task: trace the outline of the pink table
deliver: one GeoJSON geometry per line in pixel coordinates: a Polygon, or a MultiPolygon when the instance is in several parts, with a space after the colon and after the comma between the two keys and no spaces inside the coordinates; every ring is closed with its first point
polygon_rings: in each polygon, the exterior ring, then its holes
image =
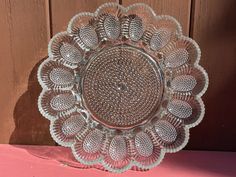
{"type": "Polygon", "coordinates": [[[114,176],[125,177],[140,177],[144,176],[151,177],[232,177],[236,177],[236,152],[217,152],[195,151],[183,151],[173,154],[167,154],[163,162],[158,167],[146,172],[141,172],[129,171],[122,174],[113,174],[95,169],[81,169],[68,166],[57,161],[58,160],[63,161],[70,158],[70,151],[66,148],[61,147],[39,146],[26,146],[0,145],[0,177],[88,177],[109,177],[114,176]]]}

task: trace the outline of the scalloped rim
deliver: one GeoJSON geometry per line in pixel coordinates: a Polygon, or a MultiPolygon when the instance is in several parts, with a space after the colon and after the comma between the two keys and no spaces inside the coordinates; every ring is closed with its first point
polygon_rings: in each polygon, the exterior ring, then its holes
{"type": "Polygon", "coordinates": [[[76,142],[76,139],[75,142],[72,144],[71,149],[74,156],[78,161],[86,165],[94,165],[100,163],[100,162],[103,158],[101,156],[98,158],[94,160],[88,161],[85,160],[80,156],[76,153],[76,150],[74,146],[75,146],[76,142]]]}
{"type": "Polygon", "coordinates": [[[51,120],[50,123],[50,132],[51,136],[55,142],[62,146],[66,147],[70,147],[74,144],[75,140],[75,139],[74,137],[74,142],[64,142],[58,139],[56,135],[54,133],[54,127],[53,127],[55,123],[55,121],[58,119],[54,120],[51,120]]]}
{"type": "Polygon", "coordinates": [[[125,11],[125,8],[121,5],[117,3],[111,2],[107,2],[109,3],[105,3],[99,6],[94,13],[95,16],[98,16],[99,12],[104,8],[111,7],[118,7],[123,11],[125,11]]]}
{"type": "Polygon", "coordinates": [[[197,57],[193,64],[195,66],[197,66],[198,65],[201,58],[201,51],[199,46],[196,42],[196,41],[191,38],[187,37],[188,36],[181,35],[180,37],[179,35],[179,40],[183,40],[187,41],[192,44],[195,49],[197,53],[197,57]]]}
{"type": "Polygon", "coordinates": [[[143,169],[150,169],[155,167],[161,163],[164,158],[166,152],[165,152],[164,148],[162,149],[160,149],[160,154],[158,160],[153,163],[149,165],[143,165],[138,162],[134,160],[133,163],[133,165],[143,169]]]}
{"type": "Polygon", "coordinates": [[[127,8],[124,7],[126,12],[130,11],[132,8],[140,7],[144,8],[143,7],[147,9],[147,11],[151,12],[151,13],[155,19],[155,15],[156,17],[157,15],[153,9],[148,5],[144,3],[135,3],[133,4],[126,7],[127,8]]]}
{"type": "MultiPolygon", "coordinates": [[[[54,41],[58,38],[62,36],[70,36],[71,38],[71,34],[70,34],[66,31],[62,31],[64,32],[60,32],[54,35],[50,40],[48,44],[48,49],[47,47],[48,53],[48,58],[49,58],[53,61],[57,61],[53,58],[55,57],[53,54],[52,49],[52,45],[54,41]]],[[[61,57],[59,60],[62,60],[63,62],[62,64],[66,67],[73,69],[77,68],[78,64],[79,63],[73,63],[68,61],[61,57]]]]}
{"type": "Polygon", "coordinates": [[[48,58],[43,61],[38,68],[37,73],[37,78],[39,83],[42,88],[42,89],[47,90],[51,89],[49,88],[48,88],[46,84],[42,81],[41,76],[40,78],[41,71],[44,65],[50,61],[52,60],[48,57],[48,58]]]}
{"type": "MultiPolygon", "coordinates": [[[[42,99],[45,93],[49,91],[53,91],[54,90],[43,89],[40,94],[38,98],[38,104],[39,112],[46,118],[51,121],[55,120],[59,118],[58,116],[54,117],[56,116],[52,116],[46,113],[42,107],[41,105],[42,101],[42,99]]],[[[75,106],[74,105],[72,109],[71,107],[68,111],[64,111],[67,112],[64,114],[69,115],[77,110],[77,107],[75,106]]],[[[67,91],[69,90],[60,90],[63,92],[67,91]]]]}
{"type": "MultiPolygon", "coordinates": [[[[82,163],[87,165],[102,164],[105,169],[112,172],[121,173],[129,169],[133,166],[136,166],[143,169],[150,169],[158,165],[163,159],[166,153],[173,153],[183,149],[186,145],[189,139],[189,129],[199,124],[202,120],[204,116],[205,112],[205,107],[201,97],[207,90],[209,84],[209,80],[208,75],[204,68],[199,65],[199,63],[201,56],[201,51],[197,43],[192,39],[183,35],[182,32],[182,28],[180,24],[174,17],[167,15],[157,15],[151,7],[143,3],[139,3],[133,4],[127,7],[121,5],[116,3],[105,3],[100,5],[94,13],[87,12],[83,12],[76,15],[71,19],[68,25],[67,31],[61,32],[53,36],[48,45],[48,51],[49,57],[44,61],[40,65],[37,73],[37,77],[40,84],[43,89],[38,98],[38,107],[41,114],[46,118],[50,120],[50,133],[55,142],[63,146],[67,147],[71,147],[72,152],[77,160],[82,163]],[[53,128],[54,124],[58,117],[51,116],[45,113],[45,112],[41,106],[41,101],[43,96],[46,92],[50,90],[40,78],[40,73],[43,66],[48,61],[52,60],[53,56],[51,49],[52,44],[54,40],[58,37],[62,35],[71,35],[73,23],[74,23],[76,19],[85,16],[93,17],[98,15],[100,11],[104,8],[111,7],[119,7],[123,12],[127,12],[133,8],[139,7],[140,6],[148,10],[153,16],[156,20],[164,18],[172,21],[176,24],[177,30],[177,35],[178,39],[186,40],[193,44],[197,52],[197,57],[194,63],[194,67],[200,70],[203,74],[205,78],[206,82],[203,89],[199,94],[194,97],[199,102],[201,109],[201,113],[197,121],[189,125],[184,125],[183,129],[184,129],[186,135],[184,140],[182,144],[178,147],[173,149],[169,149],[163,148],[160,151],[160,155],[156,162],[152,164],[145,166],[136,161],[132,159],[130,160],[129,164],[120,169],[115,169],[113,168],[103,160],[103,155],[96,159],[92,161],[87,161],[78,156],[74,147],[75,143],[76,143],[76,139],[74,139],[74,142],[66,143],[59,140],[54,134],[53,128]]],[[[68,67],[72,68],[71,66],[68,67]]]]}
{"type": "Polygon", "coordinates": [[[189,129],[194,127],[201,123],[201,121],[202,121],[205,114],[205,106],[201,98],[199,97],[195,97],[195,100],[200,104],[200,108],[201,112],[198,118],[194,123],[188,125],[184,125],[189,128],[189,129]]]}
{"type": "MultiPolygon", "coordinates": [[[[79,162],[84,164],[87,165],[95,165],[99,163],[103,165],[103,166],[106,170],[118,173],[121,173],[127,170],[128,170],[134,166],[136,166],[143,169],[150,169],[160,164],[164,157],[166,152],[165,151],[164,149],[160,149],[160,151],[159,158],[153,163],[149,165],[143,165],[139,163],[139,162],[134,159],[131,159],[129,163],[129,164],[124,167],[120,169],[113,168],[108,165],[110,164],[108,164],[104,161],[104,157],[102,156],[94,160],[90,161],[85,160],[79,156],[76,152],[75,146],[76,142],[76,139],[75,142],[71,145],[71,149],[74,156],[79,162]]],[[[104,139],[103,141],[105,141],[104,139]]]]}
{"type": "Polygon", "coordinates": [[[87,16],[88,17],[94,17],[94,13],[86,12],[81,12],[83,13],[79,13],[76,15],[70,20],[67,28],[67,31],[70,35],[72,31],[72,29],[71,31],[74,21],[78,18],[87,16]]]}
{"type": "Polygon", "coordinates": [[[43,89],[40,94],[38,98],[38,108],[40,113],[47,119],[51,121],[56,120],[54,119],[58,119],[58,117],[55,117],[48,114],[46,114],[41,105],[42,98],[47,91],[50,91],[46,89],[43,89]]]}
{"type": "Polygon", "coordinates": [[[65,31],[61,32],[60,32],[54,35],[50,40],[48,44],[48,58],[53,58],[54,57],[53,53],[51,49],[52,49],[52,45],[55,40],[61,36],[68,35],[70,35],[65,31]]]}
{"type": "Polygon", "coordinates": [[[184,124],[183,128],[185,132],[185,135],[183,143],[179,146],[173,149],[171,149],[163,148],[163,150],[167,153],[174,153],[179,151],[183,149],[187,144],[190,137],[190,132],[189,128],[185,125],[184,124]]]}
{"type": "Polygon", "coordinates": [[[205,78],[206,83],[205,83],[204,87],[201,92],[196,95],[196,97],[200,97],[199,98],[203,96],[207,90],[207,89],[209,85],[209,79],[208,75],[206,71],[201,65],[197,64],[194,66],[194,67],[198,69],[200,70],[198,71],[201,71],[205,78]]]}
{"type": "MultiPolygon", "coordinates": [[[[47,86],[41,78],[40,74],[41,75],[42,68],[45,67],[43,66],[49,62],[55,62],[57,61],[53,60],[49,57],[43,61],[38,68],[37,74],[37,78],[39,83],[43,90],[63,90],[61,91],[71,90],[74,86],[74,84],[73,84],[69,87],[64,88],[52,89],[47,86]]],[[[64,66],[73,70],[73,69],[64,65],[64,66]]]]}
{"type": "Polygon", "coordinates": [[[182,31],[183,33],[182,29],[182,26],[181,25],[177,20],[177,19],[171,16],[167,15],[159,15],[155,16],[156,21],[157,20],[162,19],[166,19],[172,21],[176,24],[177,28],[177,33],[178,31],[177,35],[178,37],[183,36],[182,31]]]}

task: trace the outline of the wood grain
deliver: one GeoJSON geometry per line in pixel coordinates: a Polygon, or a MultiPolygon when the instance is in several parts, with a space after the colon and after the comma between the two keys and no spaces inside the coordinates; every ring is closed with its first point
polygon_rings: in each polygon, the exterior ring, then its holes
{"type": "Polygon", "coordinates": [[[134,3],[140,2],[148,4],[149,6],[155,10],[156,14],[165,15],[170,15],[176,18],[180,23],[182,25],[183,31],[184,34],[187,35],[189,34],[190,18],[191,2],[191,0],[122,0],[122,5],[126,6],[130,5],[134,3]]]}
{"type": "Polygon", "coordinates": [[[90,1],[86,0],[51,0],[51,9],[52,28],[51,26],[53,34],[55,34],[62,31],[65,31],[69,22],[70,19],[75,15],[80,12],[93,12],[102,4],[108,2],[118,2],[118,0],[94,0],[90,1]]]}
{"type": "Polygon", "coordinates": [[[202,52],[201,65],[205,67],[209,75],[210,84],[207,92],[204,97],[206,109],[206,114],[202,123],[191,131],[191,138],[188,147],[190,149],[219,150],[230,151],[236,151],[236,145],[235,141],[236,133],[235,129],[236,121],[236,110],[235,106],[236,94],[236,37],[236,25],[235,21],[236,17],[236,0],[230,0],[224,1],[220,0],[195,0],[191,35],[199,44],[202,52]]]}
{"type": "MultiPolygon", "coordinates": [[[[0,0],[0,32],[1,36],[0,49],[0,81],[1,85],[0,90],[0,143],[25,144],[55,144],[50,135],[48,129],[49,121],[42,117],[38,111],[37,106],[37,99],[41,89],[37,81],[36,74],[38,67],[42,60],[47,54],[47,45],[51,35],[66,29],[69,19],[77,13],[87,11],[94,12],[97,7],[107,0],[95,0],[91,1],[83,0],[20,0],[0,0]]],[[[189,34],[200,44],[202,54],[201,65],[206,68],[209,74],[210,82],[209,88],[204,97],[206,108],[206,114],[202,123],[191,130],[191,137],[186,149],[211,150],[223,150],[236,151],[236,145],[235,141],[236,133],[235,129],[236,121],[235,117],[236,113],[235,105],[236,95],[236,69],[236,25],[235,21],[236,17],[236,0],[230,0],[225,1],[219,0],[131,0],[122,0],[123,5],[125,6],[138,2],[143,2],[148,4],[159,14],[165,14],[174,16],[182,25],[185,36],[189,34]]]]}
{"type": "Polygon", "coordinates": [[[48,0],[43,0],[39,1],[35,0],[31,1],[25,0],[1,0],[0,11],[0,32],[1,36],[0,49],[1,56],[0,65],[0,81],[1,85],[0,90],[0,133],[0,143],[27,144],[54,144],[49,134],[48,128],[49,122],[40,115],[37,108],[37,97],[41,90],[36,79],[37,64],[41,59],[47,55],[47,45],[50,35],[49,27],[48,4],[48,0]]]}

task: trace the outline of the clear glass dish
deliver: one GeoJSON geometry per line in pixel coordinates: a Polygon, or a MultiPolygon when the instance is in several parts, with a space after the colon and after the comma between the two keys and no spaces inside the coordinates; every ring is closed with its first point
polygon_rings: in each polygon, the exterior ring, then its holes
{"type": "Polygon", "coordinates": [[[148,6],[140,3],[125,7],[115,3],[107,3],[102,5],[93,13],[83,12],[73,17],[69,23],[67,31],[56,34],[50,41],[48,49],[49,57],[40,66],[38,70],[38,80],[43,89],[38,100],[38,107],[43,116],[50,120],[50,131],[53,138],[60,145],[71,148],[74,156],[80,163],[91,166],[99,165],[112,172],[123,172],[131,168],[145,170],[157,166],[164,157],[165,153],[179,151],[187,144],[189,137],[189,129],[199,124],[204,115],[204,105],[201,98],[208,86],[208,76],[204,69],[199,65],[200,55],[200,49],[195,41],[182,35],[181,26],[173,17],[158,15],[148,6]]]}

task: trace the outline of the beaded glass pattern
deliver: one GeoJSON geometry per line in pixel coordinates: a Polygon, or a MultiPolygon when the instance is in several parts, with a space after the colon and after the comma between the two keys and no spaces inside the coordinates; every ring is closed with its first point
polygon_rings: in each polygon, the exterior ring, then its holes
{"type": "Polygon", "coordinates": [[[144,4],[134,4],[126,8],[116,3],[107,3],[102,5],[93,13],[83,12],[73,17],[69,23],[67,31],[56,34],[50,41],[48,49],[49,57],[40,66],[38,70],[38,80],[43,89],[38,100],[38,107],[43,116],[50,120],[50,131],[53,138],[60,145],[71,148],[74,156],[80,163],[87,165],[101,164],[106,170],[114,172],[123,172],[131,168],[148,169],[158,165],[163,158],[165,153],[176,152],[180,150],[187,144],[189,137],[189,129],[200,123],[204,114],[204,105],[201,98],[208,86],[208,76],[204,69],[199,65],[200,55],[200,50],[195,41],[187,37],[183,36],[180,24],[172,17],[164,15],[158,15],[148,6],[144,4]]]}

